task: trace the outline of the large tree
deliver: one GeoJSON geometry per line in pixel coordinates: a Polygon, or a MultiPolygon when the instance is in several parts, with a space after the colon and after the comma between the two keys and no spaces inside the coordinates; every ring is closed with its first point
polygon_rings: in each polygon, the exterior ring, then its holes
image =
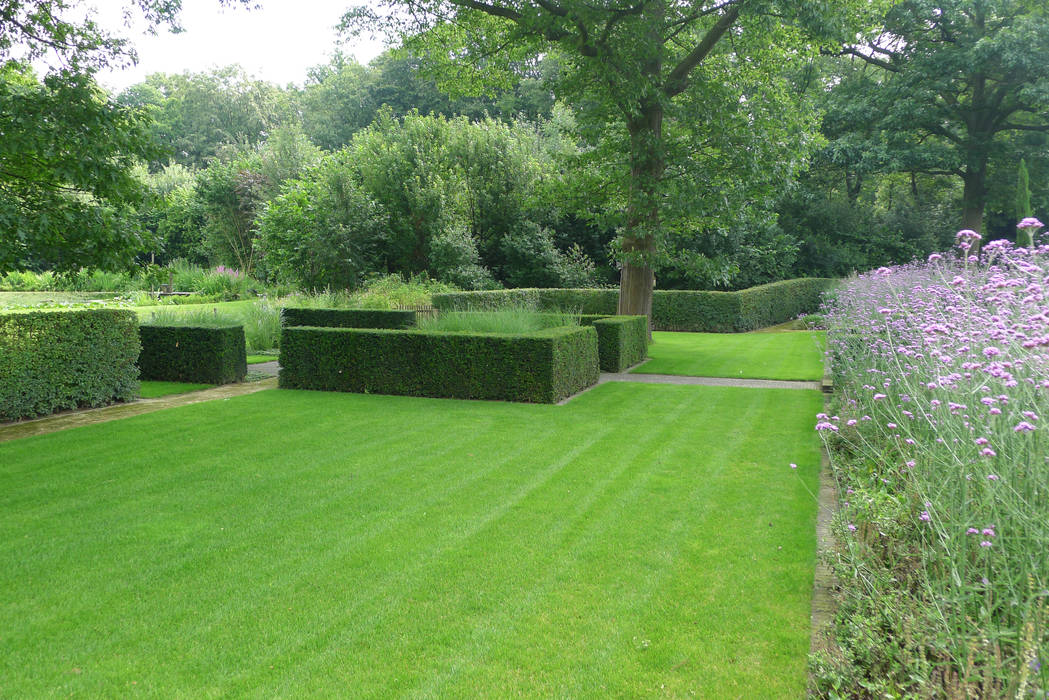
{"type": "Polygon", "coordinates": [[[621,262],[620,313],[650,315],[654,275],[671,200],[692,199],[693,214],[753,206],[754,192],[740,185],[743,180],[768,181],[770,173],[789,171],[808,123],[793,110],[783,82],[777,79],[775,70],[807,53],[806,35],[841,36],[850,2],[821,3],[754,0],[687,1],[683,0],[597,0],[585,3],[562,0],[384,0],[385,13],[358,7],[346,15],[345,26],[353,31],[380,27],[401,37],[409,47],[461,88],[477,88],[526,61],[556,51],[563,65],[557,91],[580,111],[581,125],[600,133],[596,154],[604,156],[602,165],[619,164],[619,172],[609,204],[623,210],[618,241],[621,262]],[[734,159],[753,166],[730,175],[734,159]],[[690,162],[703,164],[705,173],[686,167],[690,162]]]}
{"type": "Polygon", "coordinates": [[[844,51],[881,71],[882,75],[867,82],[865,95],[873,123],[878,120],[893,170],[957,176],[964,185],[960,226],[982,232],[985,206],[989,191],[989,171],[996,157],[1004,156],[1010,135],[1030,131],[1049,132],[1049,5],[1028,0],[906,0],[889,10],[879,31],[865,43],[849,47],[844,51]]]}
{"type": "MultiPolygon", "coordinates": [[[[135,61],[134,49],[126,40],[107,31],[77,4],[66,0],[2,0],[0,10],[0,272],[32,266],[72,269],[82,266],[116,267],[130,262],[140,243],[127,208],[138,200],[142,192],[130,170],[137,159],[155,157],[155,150],[144,129],[144,115],[138,110],[116,104],[94,82],[93,73],[102,67],[126,65],[135,61]],[[32,62],[49,66],[41,79],[27,66],[32,62]]],[[[127,13],[140,15],[148,26],[176,28],[180,0],[137,0],[125,6],[127,13]]],[[[242,0],[219,0],[226,5],[242,0]]]]}

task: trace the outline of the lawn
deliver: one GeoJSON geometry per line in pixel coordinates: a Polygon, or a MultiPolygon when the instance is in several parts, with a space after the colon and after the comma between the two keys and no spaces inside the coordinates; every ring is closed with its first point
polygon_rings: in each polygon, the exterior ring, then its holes
{"type": "Polygon", "coordinates": [[[677,375],[787,380],[820,380],[823,376],[823,352],[825,341],[825,331],[792,331],[776,333],[749,333],[731,334],[709,333],[655,332],[649,348],[650,361],[633,370],[633,372],[677,375]]]}
{"type": "Polygon", "coordinates": [[[456,697],[802,697],[805,691],[813,567],[818,441],[810,425],[823,400],[819,392],[608,383],[560,406],[273,390],[0,444],[0,697],[62,695],[456,697]]]}
{"type": "Polygon", "coordinates": [[[211,388],[212,384],[193,383],[162,381],[140,381],[140,398],[154,398],[211,388]]]}
{"type": "Polygon", "coordinates": [[[247,363],[248,365],[274,362],[278,360],[278,355],[274,354],[270,354],[266,355],[262,354],[247,354],[247,363]]]}

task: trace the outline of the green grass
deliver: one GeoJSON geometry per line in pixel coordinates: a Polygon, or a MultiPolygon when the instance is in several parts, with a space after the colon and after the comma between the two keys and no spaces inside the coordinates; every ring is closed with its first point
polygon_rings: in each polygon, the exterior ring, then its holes
{"type": "Polygon", "coordinates": [[[802,697],[805,692],[812,578],[818,441],[810,425],[823,400],[818,392],[609,383],[598,387],[562,407],[275,390],[0,444],[0,695],[14,697],[61,695],[453,697],[802,697]]]}
{"type": "Polygon", "coordinates": [[[271,362],[278,360],[278,355],[273,355],[250,354],[246,356],[248,365],[255,364],[259,364],[271,362]]]}
{"type": "Polygon", "coordinates": [[[760,332],[732,334],[668,332],[655,332],[649,348],[650,361],[633,370],[633,372],[677,375],[792,380],[820,380],[823,376],[823,350],[825,343],[825,331],[793,331],[777,333],[764,333],[760,332]]]}
{"type": "Polygon", "coordinates": [[[161,381],[140,381],[140,398],[153,398],[196,391],[213,387],[213,385],[208,384],[161,381]]]}

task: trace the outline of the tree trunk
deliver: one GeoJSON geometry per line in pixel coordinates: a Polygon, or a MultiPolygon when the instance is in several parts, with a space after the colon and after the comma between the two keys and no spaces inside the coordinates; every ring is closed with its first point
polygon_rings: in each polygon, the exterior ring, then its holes
{"type": "Polygon", "coordinates": [[[665,169],[665,162],[662,151],[662,135],[663,105],[656,99],[643,103],[640,116],[629,123],[631,151],[631,175],[626,227],[622,242],[624,257],[622,265],[618,313],[626,315],[644,315],[648,317],[649,335],[652,329],[652,299],[655,279],[652,267],[652,258],[656,251],[656,234],[660,219],[660,185],[665,169]]]}
{"type": "Polygon", "coordinates": [[[985,169],[967,170],[963,176],[963,205],[962,228],[982,233],[985,201],[986,196],[985,169]]]}

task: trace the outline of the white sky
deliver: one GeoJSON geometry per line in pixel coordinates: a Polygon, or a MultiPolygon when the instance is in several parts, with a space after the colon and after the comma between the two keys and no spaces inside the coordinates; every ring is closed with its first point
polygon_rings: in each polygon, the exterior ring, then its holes
{"type": "MultiPolygon", "coordinates": [[[[302,84],[310,67],[327,62],[337,45],[335,26],[347,9],[362,0],[257,0],[261,7],[250,11],[239,7],[222,8],[216,0],[182,0],[181,23],[185,30],[180,35],[160,30],[156,36],[145,35],[140,28],[122,26],[122,2],[115,0],[93,0],[99,23],[119,36],[129,38],[139,53],[139,65],[127,69],[100,72],[97,76],[101,84],[116,92],[143,80],[149,73],[162,72],[167,73],[198,72],[235,63],[242,65],[249,75],[284,86],[291,82],[302,84]]],[[[385,48],[382,42],[363,36],[343,44],[342,51],[366,64],[385,48]]]]}

